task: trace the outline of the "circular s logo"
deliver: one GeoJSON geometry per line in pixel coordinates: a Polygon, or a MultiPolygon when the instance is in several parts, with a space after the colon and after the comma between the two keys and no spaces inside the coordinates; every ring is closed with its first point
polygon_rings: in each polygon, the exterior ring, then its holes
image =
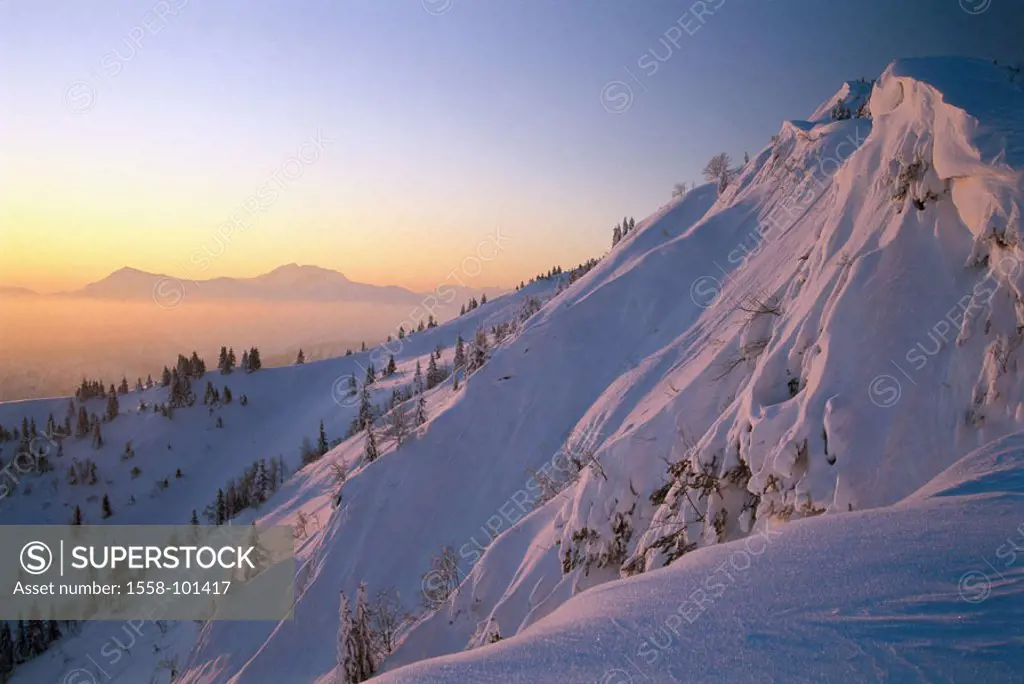
{"type": "Polygon", "coordinates": [[[41,542],[33,541],[25,545],[22,549],[20,555],[20,562],[24,571],[32,575],[40,575],[46,572],[51,567],[53,559],[53,554],[47,545],[41,542]]]}

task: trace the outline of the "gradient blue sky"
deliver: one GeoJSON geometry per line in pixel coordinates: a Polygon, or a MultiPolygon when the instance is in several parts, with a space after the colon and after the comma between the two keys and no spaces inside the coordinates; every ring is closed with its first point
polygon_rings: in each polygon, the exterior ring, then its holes
{"type": "MultiPolygon", "coordinates": [[[[957,0],[706,0],[716,11],[701,23],[689,12],[694,3],[647,0],[449,0],[448,12],[432,15],[419,0],[167,0],[178,14],[155,20],[153,0],[7,0],[0,5],[3,184],[8,192],[0,211],[0,282],[50,290],[81,285],[123,265],[201,277],[256,274],[291,261],[335,268],[355,279],[427,289],[458,265],[498,225],[509,237],[508,248],[476,277],[476,285],[512,284],[556,263],[576,263],[607,250],[612,226],[626,213],[641,219],[668,199],[674,181],[696,181],[707,158],[724,149],[736,158],[765,146],[783,119],[804,117],[848,79],[877,76],[893,57],[956,53],[1016,62],[1024,58],[1024,1],[994,0],[982,14],[968,14],[957,0]],[[300,144],[318,132],[336,140],[249,229],[221,249],[213,232],[300,144]],[[635,98],[627,111],[612,115],[602,106],[601,89],[614,79],[629,82],[635,98]],[[683,15],[696,33],[677,38],[678,48],[660,40],[683,15]],[[85,80],[97,95],[88,112],[72,112],[84,92],[66,88],[85,80]],[[672,53],[650,77],[636,64],[651,49],[663,58],[672,53]],[[189,257],[211,247],[221,252],[200,274],[189,257]],[[139,49],[129,45],[132,30],[147,23],[139,49]]],[[[987,0],[962,0],[970,9],[987,0]]]]}

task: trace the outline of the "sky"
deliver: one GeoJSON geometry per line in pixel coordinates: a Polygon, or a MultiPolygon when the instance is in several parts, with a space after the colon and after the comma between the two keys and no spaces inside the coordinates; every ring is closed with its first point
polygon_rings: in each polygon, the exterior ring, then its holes
{"type": "Polygon", "coordinates": [[[252,276],[291,262],[334,268],[359,281],[430,290],[500,231],[506,246],[472,274],[475,285],[512,285],[556,264],[571,265],[606,252],[614,225],[626,214],[639,220],[669,200],[673,183],[698,181],[706,159],[723,150],[738,159],[767,145],[783,120],[807,116],[849,79],[877,77],[896,56],[958,54],[1017,62],[1024,60],[1024,4],[1016,0],[683,0],[217,0],[3,0],[0,14],[0,284],[49,292],[77,288],[124,266],[183,277],[252,276]]]}

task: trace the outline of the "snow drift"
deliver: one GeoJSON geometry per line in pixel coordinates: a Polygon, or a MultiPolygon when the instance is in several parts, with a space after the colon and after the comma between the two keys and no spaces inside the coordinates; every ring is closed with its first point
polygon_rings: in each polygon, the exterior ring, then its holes
{"type": "Polygon", "coordinates": [[[1019,438],[985,449],[934,479],[964,455],[1022,428],[1024,395],[1016,367],[1024,326],[1019,240],[1024,99],[1014,73],[987,63],[952,58],[895,61],[875,83],[848,82],[807,120],[786,121],[770,144],[746,164],[720,196],[712,185],[696,189],[645,219],[588,273],[526,320],[457,391],[448,382],[428,394],[430,420],[411,441],[361,465],[362,435],[337,446],[322,463],[298,474],[259,516],[286,523],[305,505],[329,519],[301,548],[295,620],[278,623],[205,624],[179,681],[190,683],[328,681],[334,676],[338,595],[393,586],[418,617],[383,668],[392,681],[624,681],[668,678],[749,679],[753,672],[795,681],[867,677],[1000,679],[1018,633],[1002,633],[1011,611],[1020,609],[1019,577],[1012,573],[990,589],[1011,602],[958,603],[956,581],[1024,517],[1019,490],[1019,456],[996,468],[984,454],[1019,452],[1019,438]],[[651,664],[634,649],[724,561],[766,534],[772,538],[747,571],[651,664]],[[457,555],[462,582],[451,596],[434,593],[429,561],[445,545],[457,555]],[[331,461],[353,468],[335,511],[327,494],[331,461]],[[885,644],[890,636],[905,644],[905,659],[885,644]]]}

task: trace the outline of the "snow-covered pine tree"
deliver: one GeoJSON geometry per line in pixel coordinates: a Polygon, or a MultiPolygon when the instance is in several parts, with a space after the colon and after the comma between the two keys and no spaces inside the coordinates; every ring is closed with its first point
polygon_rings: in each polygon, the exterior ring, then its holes
{"type": "Polygon", "coordinates": [[[414,389],[414,394],[421,394],[425,389],[421,366],[419,360],[417,360],[413,381],[414,389]]]}
{"type": "Polygon", "coordinates": [[[100,449],[103,445],[103,440],[100,428],[100,424],[98,422],[93,425],[92,442],[92,449],[100,449]]]}
{"type": "Polygon", "coordinates": [[[460,369],[464,367],[466,363],[465,345],[460,333],[457,337],[454,354],[453,365],[455,369],[460,369]]]}
{"type": "Polygon", "coordinates": [[[70,524],[74,526],[83,525],[83,516],[80,507],[76,505],[70,524]]]}
{"type": "Polygon", "coordinates": [[[108,518],[112,516],[112,510],[108,495],[104,494],[101,505],[102,515],[104,519],[108,518]]]}
{"type": "Polygon", "coordinates": [[[490,351],[486,332],[482,327],[477,329],[476,333],[468,354],[467,365],[467,373],[472,373],[483,365],[488,360],[490,351]]]}
{"type": "Polygon", "coordinates": [[[396,449],[402,446],[407,435],[408,427],[405,406],[401,403],[396,403],[393,408],[390,415],[390,425],[393,439],[395,440],[396,449]]]}
{"type": "Polygon", "coordinates": [[[240,365],[241,369],[246,373],[251,372],[250,358],[248,350],[243,350],[240,365]]]}
{"type": "Polygon", "coordinates": [[[374,461],[379,457],[379,453],[374,432],[372,421],[368,421],[365,425],[366,436],[364,446],[364,458],[367,463],[370,463],[374,461]]]}
{"type": "Polygon", "coordinates": [[[417,401],[417,407],[415,417],[415,426],[418,427],[424,425],[427,419],[426,413],[425,396],[420,394],[417,401]]]}
{"type": "Polygon", "coordinates": [[[356,658],[355,681],[360,682],[368,680],[375,674],[377,667],[373,642],[370,608],[367,600],[365,583],[360,583],[358,591],[352,631],[356,648],[356,658]]]}
{"type": "Polygon", "coordinates": [[[336,644],[336,657],[337,663],[335,679],[336,684],[350,684],[355,681],[354,676],[356,655],[352,643],[353,622],[348,599],[344,591],[340,592],[339,621],[336,644]]]}
{"type": "Polygon", "coordinates": [[[621,241],[622,237],[622,228],[617,224],[613,230],[612,245],[614,247],[621,241]]]}
{"type": "Polygon", "coordinates": [[[436,360],[433,354],[431,354],[426,375],[426,389],[431,389],[441,382],[442,378],[441,372],[437,365],[436,360]]]}
{"type": "Polygon", "coordinates": [[[397,369],[395,361],[393,355],[390,355],[385,371],[385,376],[390,376],[394,374],[397,369]]]}
{"type": "Polygon", "coordinates": [[[302,349],[300,348],[297,355],[296,360],[296,365],[304,364],[305,360],[305,356],[302,349]]]}
{"type": "Polygon", "coordinates": [[[365,429],[367,425],[372,424],[374,417],[374,413],[373,406],[370,399],[370,395],[368,385],[364,384],[360,393],[360,401],[358,411],[358,427],[365,429]]]}
{"type": "Polygon", "coordinates": [[[190,521],[190,525],[197,526],[200,524],[198,518],[197,513],[195,509],[193,509],[192,512],[190,521]]]}

